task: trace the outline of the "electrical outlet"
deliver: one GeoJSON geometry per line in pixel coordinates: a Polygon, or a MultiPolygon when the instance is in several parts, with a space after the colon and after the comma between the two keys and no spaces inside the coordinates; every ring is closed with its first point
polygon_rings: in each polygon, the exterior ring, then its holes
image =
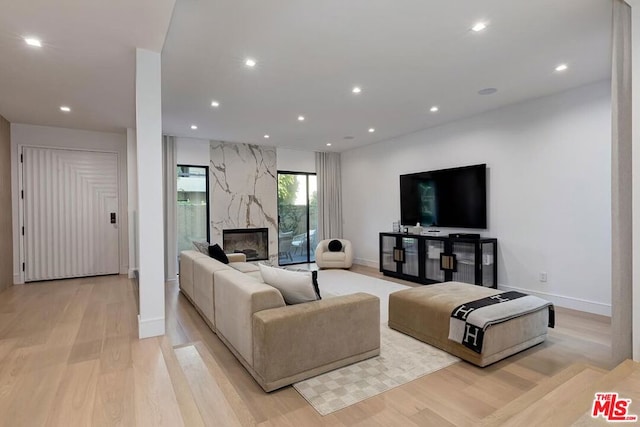
{"type": "Polygon", "coordinates": [[[540,282],[547,282],[547,273],[545,272],[540,272],[539,278],[540,282]]]}

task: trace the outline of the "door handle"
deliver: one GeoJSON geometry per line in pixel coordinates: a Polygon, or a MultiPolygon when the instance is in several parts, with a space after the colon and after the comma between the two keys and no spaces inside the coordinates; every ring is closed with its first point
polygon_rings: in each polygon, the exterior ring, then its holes
{"type": "Polygon", "coordinates": [[[115,212],[111,212],[110,215],[110,223],[112,224],[116,224],[116,214],[115,212]]]}

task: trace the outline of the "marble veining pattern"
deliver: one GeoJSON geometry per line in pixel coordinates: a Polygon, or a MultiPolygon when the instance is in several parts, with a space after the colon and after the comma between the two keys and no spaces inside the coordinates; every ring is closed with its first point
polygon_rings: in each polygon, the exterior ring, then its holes
{"type": "Polygon", "coordinates": [[[277,160],[275,147],[214,141],[210,141],[210,163],[211,241],[222,245],[222,233],[224,229],[238,229],[266,227],[269,231],[269,258],[272,263],[277,263],[278,246],[277,237],[277,160]]]}

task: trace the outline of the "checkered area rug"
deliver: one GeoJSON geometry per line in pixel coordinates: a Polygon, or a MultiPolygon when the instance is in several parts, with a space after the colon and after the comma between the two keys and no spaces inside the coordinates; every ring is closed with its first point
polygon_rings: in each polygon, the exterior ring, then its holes
{"type": "Polygon", "coordinates": [[[322,415],[326,415],[406,383],[455,363],[460,359],[434,347],[391,329],[384,323],[381,327],[381,352],[379,356],[356,363],[294,384],[296,390],[322,415]]]}

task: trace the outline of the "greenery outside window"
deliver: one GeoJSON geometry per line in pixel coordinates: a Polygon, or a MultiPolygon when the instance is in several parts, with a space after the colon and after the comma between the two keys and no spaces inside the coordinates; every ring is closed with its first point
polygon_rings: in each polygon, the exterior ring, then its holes
{"type": "Polygon", "coordinates": [[[317,178],[315,174],[299,172],[287,172],[279,171],[278,176],[278,188],[279,260],[279,265],[285,265],[315,262],[315,248],[317,244],[316,232],[317,228],[317,178]]]}

